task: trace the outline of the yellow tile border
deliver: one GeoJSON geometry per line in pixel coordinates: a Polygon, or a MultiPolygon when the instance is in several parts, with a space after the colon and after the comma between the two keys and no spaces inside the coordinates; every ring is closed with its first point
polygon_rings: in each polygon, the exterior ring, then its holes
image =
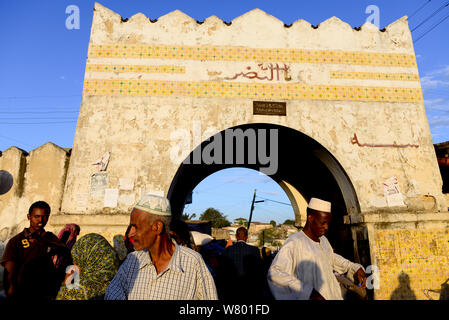
{"type": "Polygon", "coordinates": [[[227,98],[272,99],[301,100],[333,100],[403,102],[423,102],[421,88],[364,87],[356,86],[318,85],[294,84],[269,84],[214,81],[200,81],[196,82],[148,80],[116,80],[86,79],[84,83],[83,94],[88,95],[156,96],[179,96],[196,97],[227,98]]]}
{"type": "Polygon", "coordinates": [[[239,47],[221,46],[179,46],[157,45],[133,45],[119,44],[97,45],[89,45],[89,58],[126,58],[159,59],[193,60],[210,61],[255,61],[262,62],[267,61],[290,63],[340,64],[353,65],[364,65],[398,67],[416,67],[416,59],[414,55],[407,54],[368,52],[359,52],[336,50],[315,50],[282,48],[276,49],[239,47]]]}
{"type": "Polygon", "coordinates": [[[356,72],[334,71],[330,71],[330,79],[347,79],[380,80],[384,80],[407,81],[420,81],[418,74],[406,73],[384,73],[362,72],[356,72]]]}
{"type": "Polygon", "coordinates": [[[86,64],[86,71],[93,72],[114,72],[127,73],[131,72],[142,73],[165,73],[178,74],[185,73],[185,66],[161,65],[118,65],[96,64],[86,64]]]}
{"type": "Polygon", "coordinates": [[[393,291],[399,288],[398,278],[402,271],[409,276],[410,282],[409,290],[413,291],[417,299],[428,299],[425,292],[430,289],[435,290],[439,289],[441,284],[449,277],[449,268],[448,264],[449,258],[448,242],[449,238],[449,229],[441,228],[436,229],[410,230],[395,229],[376,230],[374,247],[376,259],[378,259],[378,265],[380,273],[380,288],[376,292],[376,299],[388,299],[391,295],[393,291]]]}

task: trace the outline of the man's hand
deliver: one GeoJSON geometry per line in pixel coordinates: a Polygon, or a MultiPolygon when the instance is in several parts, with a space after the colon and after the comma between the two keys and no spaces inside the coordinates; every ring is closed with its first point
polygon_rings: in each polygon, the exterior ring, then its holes
{"type": "Polygon", "coordinates": [[[367,288],[366,287],[366,283],[367,277],[363,269],[361,268],[360,267],[354,275],[354,279],[356,284],[363,289],[367,288]]]}
{"type": "Polygon", "coordinates": [[[311,294],[310,296],[310,300],[325,300],[325,299],[319,292],[314,289],[313,289],[311,294]]]}

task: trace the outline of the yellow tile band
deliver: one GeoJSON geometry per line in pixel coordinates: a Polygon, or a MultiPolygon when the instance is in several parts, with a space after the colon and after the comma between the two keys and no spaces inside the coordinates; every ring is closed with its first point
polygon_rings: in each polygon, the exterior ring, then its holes
{"type": "Polygon", "coordinates": [[[346,79],[381,80],[385,80],[408,81],[419,81],[419,74],[403,73],[383,73],[361,72],[352,72],[334,71],[330,71],[330,79],[346,79]]]}
{"type": "Polygon", "coordinates": [[[237,47],[217,46],[178,46],[156,45],[136,45],[112,44],[110,45],[90,45],[88,54],[89,58],[131,58],[154,59],[196,60],[209,61],[255,61],[262,62],[266,61],[290,63],[340,64],[353,65],[389,66],[394,67],[416,67],[416,60],[415,55],[390,53],[366,52],[353,52],[337,50],[314,50],[281,48],[277,49],[237,47]]]}
{"type": "Polygon", "coordinates": [[[175,96],[225,98],[276,99],[283,99],[292,100],[296,99],[323,100],[379,101],[390,102],[423,102],[422,90],[418,88],[363,87],[293,84],[270,84],[209,81],[188,82],[178,81],[134,80],[116,80],[86,79],[84,83],[83,94],[88,95],[113,95],[136,96],[175,96]]]}
{"type": "MultiPolygon", "coordinates": [[[[374,249],[378,267],[379,267],[380,287],[376,292],[377,299],[387,300],[397,296],[408,297],[414,297],[425,300],[429,299],[429,290],[439,290],[441,285],[449,278],[449,229],[433,229],[431,230],[377,230],[375,233],[376,237],[374,249]],[[404,285],[406,279],[409,283],[409,287],[404,285]]],[[[433,299],[438,299],[438,293],[433,299]]]]}
{"type": "Polygon", "coordinates": [[[127,73],[131,72],[140,73],[165,73],[178,74],[185,73],[185,66],[160,65],[116,65],[94,64],[86,64],[86,71],[93,72],[114,72],[127,73]]]}

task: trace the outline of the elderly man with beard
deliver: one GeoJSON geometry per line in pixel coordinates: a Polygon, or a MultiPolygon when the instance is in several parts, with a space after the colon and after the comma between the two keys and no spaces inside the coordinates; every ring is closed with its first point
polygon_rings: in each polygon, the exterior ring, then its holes
{"type": "Polygon", "coordinates": [[[331,245],[325,236],[332,218],[331,211],[331,203],[317,198],[311,198],[307,210],[307,221],[303,230],[295,233],[288,238],[274,260],[269,270],[268,281],[270,288],[275,298],[279,300],[343,300],[340,284],[333,271],[343,274],[349,272],[354,275],[355,282],[362,288],[366,288],[366,275],[362,266],[352,262],[333,252],[331,245]]]}
{"type": "Polygon", "coordinates": [[[134,252],[129,254],[106,290],[105,300],[217,300],[217,294],[214,281],[200,254],[184,246],[180,246],[169,237],[171,215],[170,206],[167,198],[146,194],[131,211],[129,237],[134,240],[134,252]]]}

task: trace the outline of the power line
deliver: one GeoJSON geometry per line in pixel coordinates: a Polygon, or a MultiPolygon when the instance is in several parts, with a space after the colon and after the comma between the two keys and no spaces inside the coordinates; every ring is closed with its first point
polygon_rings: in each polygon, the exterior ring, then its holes
{"type": "Polygon", "coordinates": [[[439,12],[449,5],[449,0],[447,3],[443,5],[439,8],[433,12],[433,13],[417,26],[413,29],[410,31],[413,32],[425,23],[439,12]]]}
{"type": "Polygon", "coordinates": [[[413,42],[415,43],[425,36],[427,34],[434,29],[440,24],[446,20],[448,17],[449,19],[449,15],[448,15],[441,20],[435,25],[423,34],[417,39],[413,42]]]}
{"type": "Polygon", "coordinates": [[[409,16],[409,20],[410,19],[418,12],[423,8],[428,5],[431,1],[432,0],[428,0],[426,3],[416,10],[413,14],[409,16]]]}
{"type": "Polygon", "coordinates": [[[291,204],[278,201],[265,198],[261,197],[259,197],[259,198],[269,201],[278,203],[290,206],[292,206],[291,204]]]}
{"type": "Polygon", "coordinates": [[[46,98],[56,98],[73,97],[80,97],[83,95],[78,94],[76,95],[71,95],[53,96],[28,96],[20,97],[16,96],[4,97],[0,97],[0,99],[29,99],[46,98]]]}
{"type": "Polygon", "coordinates": [[[77,113],[80,111],[11,111],[13,112],[5,111],[0,111],[0,114],[46,114],[57,113],[55,114],[62,113],[77,113]]]}
{"type": "Polygon", "coordinates": [[[47,124],[55,124],[72,123],[76,123],[76,121],[62,121],[60,122],[36,122],[18,123],[19,122],[14,123],[4,122],[0,122],[0,124],[17,125],[30,125],[47,124]]]}
{"type": "Polygon", "coordinates": [[[21,143],[22,144],[26,145],[26,146],[31,148],[32,146],[22,141],[9,137],[2,135],[0,135],[0,137],[5,139],[21,143]]]}
{"type": "Polygon", "coordinates": [[[75,118],[71,117],[64,118],[62,117],[53,117],[39,118],[33,117],[29,118],[25,117],[21,117],[19,118],[3,118],[0,120],[72,120],[75,118]]]}

